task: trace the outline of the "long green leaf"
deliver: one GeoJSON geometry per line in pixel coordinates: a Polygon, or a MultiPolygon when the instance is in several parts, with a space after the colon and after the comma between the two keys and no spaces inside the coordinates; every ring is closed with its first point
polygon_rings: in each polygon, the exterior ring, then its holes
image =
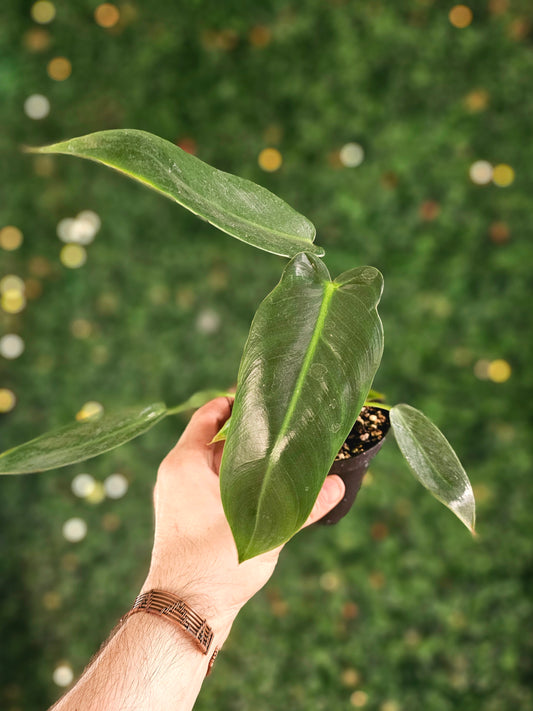
{"type": "Polygon", "coordinates": [[[167,409],[162,402],[138,408],[128,408],[83,421],[75,422],[52,431],[7,451],[0,455],[0,474],[21,474],[49,470],[83,461],[115,448],[144,433],[167,415],[167,409]]]}
{"type": "Polygon", "coordinates": [[[103,416],[75,422],[49,432],[0,454],[0,474],[22,474],[53,469],[81,462],[118,447],[143,434],[167,416],[196,409],[218,396],[229,395],[226,391],[206,390],[195,393],[183,403],[172,408],[167,408],[163,402],[140,407],[132,407],[104,414],[103,416]]]}
{"type": "Polygon", "coordinates": [[[474,533],[475,529],[475,501],[473,491],[468,477],[455,452],[440,430],[420,411],[406,404],[401,404],[393,407],[390,412],[391,426],[400,449],[415,477],[431,494],[446,506],[474,533]]]}
{"type": "Polygon", "coordinates": [[[225,232],[260,249],[283,256],[292,256],[304,250],[321,256],[324,250],[314,245],[315,229],[311,222],[269,191],[252,182],[216,169],[184,151],[174,144],[147,132],[131,129],[118,129],[98,132],[51,145],[27,150],[40,153],[60,153],[89,159],[106,165],[136,180],[170,198],[225,232]]]}
{"type": "Polygon", "coordinates": [[[332,281],[324,264],[312,255],[300,254],[289,263],[279,283],[260,305],[253,321],[240,365],[237,391],[221,465],[220,478],[223,505],[235,539],[240,561],[276,547],[296,533],[307,518],[333,461],[359,413],[380,362],[383,346],[382,326],[376,309],[382,290],[382,275],[372,267],[354,268],[332,281]]]}

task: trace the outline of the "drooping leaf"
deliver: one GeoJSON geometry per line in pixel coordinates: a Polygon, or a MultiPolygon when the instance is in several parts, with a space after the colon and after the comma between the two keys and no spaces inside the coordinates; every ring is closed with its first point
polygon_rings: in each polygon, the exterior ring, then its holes
{"type": "Polygon", "coordinates": [[[54,469],[90,459],[118,447],[143,434],[167,416],[199,408],[216,397],[230,395],[226,391],[208,390],[195,393],[183,403],[172,408],[167,408],[163,402],[140,407],[130,407],[81,421],[77,421],[44,434],[32,440],[8,450],[0,455],[0,474],[21,474],[54,469]]]}
{"type": "Polygon", "coordinates": [[[118,129],[98,132],[51,145],[27,150],[42,153],[60,153],[89,159],[106,165],[140,182],[173,200],[225,232],[260,249],[279,255],[290,256],[305,250],[321,256],[325,251],[313,244],[315,229],[311,222],[269,191],[252,182],[216,169],[184,151],[174,144],[147,132],[131,129],[118,129]]]}
{"type": "Polygon", "coordinates": [[[167,415],[167,410],[163,402],[146,406],[129,408],[110,413],[97,418],[90,418],[61,427],[7,451],[0,455],[0,474],[19,474],[49,470],[83,461],[115,448],[144,433],[167,415]]]}
{"type": "Polygon", "coordinates": [[[332,281],[324,264],[312,255],[300,253],[288,264],[279,283],[261,304],[254,318],[240,365],[237,391],[221,465],[220,478],[223,505],[235,539],[240,561],[274,548],[287,540],[298,531],[307,518],[333,461],[359,413],[381,359],[383,344],[382,326],[376,310],[384,283],[380,273],[372,267],[354,268],[332,281]]]}
{"type": "Polygon", "coordinates": [[[393,406],[390,413],[391,426],[401,451],[415,477],[432,495],[446,506],[474,533],[475,529],[475,503],[473,491],[468,477],[455,452],[440,430],[420,411],[406,404],[393,406]]]}

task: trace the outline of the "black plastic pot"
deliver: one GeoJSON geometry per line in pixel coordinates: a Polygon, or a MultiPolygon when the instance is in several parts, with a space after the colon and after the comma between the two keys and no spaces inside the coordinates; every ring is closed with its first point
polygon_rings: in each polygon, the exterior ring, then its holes
{"type": "Polygon", "coordinates": [[[379,408],[371,408],[378,410],[386,414],[387,420],[386,430],[381,440],[361,453],[346,459],[336,460],[329,471],[328,475],[336,474],[342,479],[345,485],[345,494],[340,503],[321,519],[316,523],[319,525],[330,525],[338,523],[350,510],[355,500],[362,483],[363,478],[368,469],[371,460],[378,452],[382,446],[390,427],[388,412],[379,408]]]}

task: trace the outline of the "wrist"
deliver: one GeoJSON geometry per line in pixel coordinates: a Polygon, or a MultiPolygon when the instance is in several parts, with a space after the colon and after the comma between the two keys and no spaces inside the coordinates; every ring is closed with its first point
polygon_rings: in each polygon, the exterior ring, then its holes
{"type": "MultiPolygon", "coordinates": [[[[152,590],[157,590],[169,593],[192,609],[194,615],[204,620],[213,633],[213,639],[208,653],[210,656],[217,647],[219,650],[228,637],[237,612],[220,610],[213,603],[210,597],[202,594],[185,585],[180,589],[176,586],[157,582],[158,578],[154,578],[149,575],[141,588],[140,595],[148,593],[152,590]]],[[[172,620],[163,620],[168,624],[172,624],[172,620]]],[[[182,634],[186,634],[185,629],[182,634]]],[[[195,641],[191,637],[191,642],[195,641]]]]}

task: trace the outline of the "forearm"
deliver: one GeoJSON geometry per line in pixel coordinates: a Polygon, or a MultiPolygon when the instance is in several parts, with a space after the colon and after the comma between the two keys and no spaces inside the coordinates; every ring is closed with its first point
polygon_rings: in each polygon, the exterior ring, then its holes
{"type": "Polygon", "coordinates": [[[208,654],[204,655],[186,632],[167,620],[141,612],[128,617],[121,625],[86,670],[76,685],[53,707],[53,711],[152,711],[156,709],[164,709],[170,711],[189,711],[193,706],[200,690],[214,649],[221,646],[229,633],[228,623],[214,627],[215,637],[208,654]]]}

